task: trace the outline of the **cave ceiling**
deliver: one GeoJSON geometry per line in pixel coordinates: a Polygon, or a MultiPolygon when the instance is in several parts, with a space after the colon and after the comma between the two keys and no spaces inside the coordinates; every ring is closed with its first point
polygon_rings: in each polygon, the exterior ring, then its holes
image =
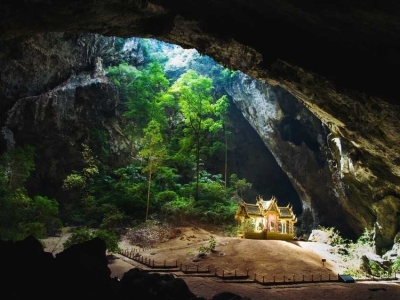
{"type": "Polygon", "coordinates": [[[399,68],[400,32],[399,20],[400,5],[393,1],[386,1],[382,4],[375,1],[325,1],[319,4],[309,0],[302,1],[280,0],[269,1],[249,0],[214,0],[202,1],[180,0],[173,1],[159,0],[152,1],[136,0],[126,1],[122,0],[90,1],[5,0],[0,3],[0,39],[5,40],[32,33],[50,31],[75,32],[93,32],[108,36],[133,37],[151,37],[197,50],[214,58],[225,66],[240,70],[254,77],[274,83],[299,84],[304,85],[298,73],[298,68],[318,74],[336,87],[354,89],[389,100],[395,100],[395,89],[396,81],[391,73],[399,68]]]}
{"type": "MultiPolygon", "coordinates": [[[[97,33],[107,36],[132,37],[150,37],[187,48],[196,48],[200,53],[210,56],[225,67],[240,71],[269,84],[283,87],[297,98],[335,134],[346,142],[352,161],[353,179],[369,188],[363,195],[377,201],[389,195],[398,197],[400,178],[400,129],[396,74],[400,65],[400,5],[397,1],[347,0],[334,1],[250,0],[211,0],[207,1],[179,0],[172,1],[162,0],[147,1],[141,0],[69,1],[29,0],[7,0],[0,3],[0,44],[4,45],[23,36],[44,32],[97,33]]],[[[3,61],[9,58],[0,57],[3,61]]]]}

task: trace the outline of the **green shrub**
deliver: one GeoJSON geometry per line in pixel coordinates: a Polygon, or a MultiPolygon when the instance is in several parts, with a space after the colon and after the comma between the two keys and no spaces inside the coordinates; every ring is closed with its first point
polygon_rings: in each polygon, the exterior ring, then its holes
{"type": "Polygon", "coordinates": [[[103,220],[100,226],[101,229],[107,229],[111,231],[114,229],[120,228],[124,226],[128,223],[128,218],[124,213],[118,212],[114,212],[106,215],[103,220]]]}
{"type": "Polygon", "coordinates": [[[210,236],[209,244],[209,248],[211,251],[215,250],[216,244],[216,240],[214,236],[210,236]]]}
{"type": "Polygon", "coordinates": [[[119,239],[118,235],[108,230],[97,230],[92,234],[96,237],[98,237],[105,241],[108,251],[112,252],[117,253],[120,251],[119,244],[119,239]]]}
{"type": "Polygon", "coordinates": [[[254,232],[255,230],[255,225],[254,221],[250,219],[245,219],[240,225],[238,229],[238,231],[249,232],[254,232]]]}
{"type": "Polygon", "coordinates": [[[400,269],[400,258],[397,258],[394,262],[392,266],[392,270],[394,274],[395,274],[399,273],[400,269]]]}
{"type": "Polygon", "coordinates": [[[119,239],[118,235],[108,230],[102,230],[104,229],[92,231],[87,228],[80,228],[75,230],[72,234],[63,245],[64,249],[76,244],[82,243],[90,240],[96,237],[98,237],[104,241],[108,250],[111,252],[119,252],[119,248],[118,243],[119,243],[119,239]]]}
{"type": "Polygon", "coordinates": [[[158,193],[155,197],[155,199],[157,203],[162,205],[168,202],[170,202],[176,200],[178,196],[176,192],[169,190],[165,191],[163,191],[158,193]]]}
{"type": "Polygon", "coordinates": [[[238,233],[238,228],[240,228],[236,225],[234,225],[228,224],[223,227],[223,235],[229,237],[236,237],[238,233]]]}
{"type": "Polygon", "coordinates": [[[216,244],[216,240],[214,236],[210,236],[209,245],[207,246],[202,245],[197,248],[198,253],[199,255],[203,255],[215,250],[216,244]]]}
{"type": "Polygon", "coordinates": [[[174,220],[178,219],[181,223],[189,216],[193,214],[194,199],[192,198],[187,199],[182,197],[178,197],[172,201],[165,204],[162,209],[164,212],[166,217],[170,218],[170,219],[174,220]]]}
{"type": "Polygon", "coordinates": [[[93,238],[92,234],[91,234],[87,228],[80,228],[76,230],[75,230],[67,240],[63,244],[64,249],[68,248],[73,245],[76,244],[82,243],[89,240],[93,238]]]}

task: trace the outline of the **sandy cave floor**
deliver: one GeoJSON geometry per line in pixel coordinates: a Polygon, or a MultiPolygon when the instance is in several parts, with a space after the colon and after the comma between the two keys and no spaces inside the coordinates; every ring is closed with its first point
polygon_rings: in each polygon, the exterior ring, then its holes
{"type": "MultiPolygon", "coordinates": [[[[400,281],[383,282],[358,280],[354,283],[324,282],[290,284],[294,275],[295,281],[301,280],[304,275],[306,281],[312,279],[317,282],[321,277],[324,281],[329,278],[336,279],[338,274],[342,274],[344,267],[339,258],[329,252],[330,245],[313,242],[299,241],[250,240],[233,237],[226,237],[214,232],[191,226],[180,228],[180,234],[173,239],[146,249],[141,249],[125,240],[121,241],[120,246],[122,250],[128,250],[139,254],[156,265],[177,265],[190,270],[205,270],[209,268],[212,273],[216,271],[220,275],[224,272],[225,276],[247,274],[247,269],[251,280],[255,276],[259,281],[264,275],[265,281],[272,281],[274,274],[276,282],[283,282],[283,275],[288,284],[272,285],[263,285],[251,282],[243,283],[234,283],[214,277],[201,277],[186,275],[181,272],[174,272],[175,276],[183,278],[194,294],[210,299],[216,294],[223,291],[230,291],[254,300],[271,299],[356,299],[400,299],[400,281]],[[201,245],[208,246],[211,235],[215,237],[217,244],[214,252],[199,260],[197,248],[201,245]],[[323,257],[327,262],[322,263],[323,257]]],[[[145,269],[144,265],[119,254],[113,254],[115,259],[110,260],[109,267],[111,271],[111,276],[122,278],[123,274],[134,267],[145,269]]],[[[49,239],[45,240],[45,251],[56,253],[62,250],[62,244],[67,237],[49,239]]]]}

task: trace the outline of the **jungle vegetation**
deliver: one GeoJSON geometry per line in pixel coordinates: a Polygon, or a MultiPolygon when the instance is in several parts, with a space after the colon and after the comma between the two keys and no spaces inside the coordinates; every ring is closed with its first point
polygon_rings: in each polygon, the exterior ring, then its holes
{"type": "Polygon", "coordinates": [[[106,75],[118,88],[122,105],[122,131],[129,141],[131,160],[126,166],[114,169],[105,163],[110,151],[108,132],[101,129],[94,130],[86,143],[81,144],[81,152],[84,168],[74,171],[66,177],[61,188],[69,196],[63,202],[40,195],[28,197],[24,184],[34,168],[34,149],[29,146],[17,147],[1,156],[0,199],[0,240],[21,239],[30,234],[40,238],[53,234],[65,226],[74,226],[82,230],[76,235],[83,238],[97,235],[107,236],[107,240],[114,241],[121,229],[153,219],[171,222],[183,222],[189,219],[226,226],[233,225],[237,202],[233,198],[237,199],[243,190],[252,186],[234,173],[228,178],[226,155],[229,144],[229,119],[227,115],[229,99],[215,88],[214,80],[220,84],[233,78],[236,73],[218,66],[213,71],[213,79],[190,69],[174,80],[168,79],[163,69],[163,58],[155,60],[148,57],[146,63],[136,67],[124,62],[108,68],[106,75]],[[224,161],[225,171],[221,174],[209,174],[207,166],[214,160],[224,161]]]}

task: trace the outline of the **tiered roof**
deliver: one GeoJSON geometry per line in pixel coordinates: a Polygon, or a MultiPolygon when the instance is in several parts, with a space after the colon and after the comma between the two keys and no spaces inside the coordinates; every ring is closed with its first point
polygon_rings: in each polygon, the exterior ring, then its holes
{"type": "Polygon", "coordinates": [[[261,217],[265,216],[268,212],[272,211],[276,211],[281,219],[294,220],[292,221],[297,222],[297,218],[293,212],[292,206],[289,204],[283,207],[278,206],[276,197],[274,196],[269,200],[265,201],[260,195],[256,199],[256,204],[247,203],[244,201],[240,202],[235,218],[238,218],[245,215],[245,218],[250,218],[250,216],[257,217],[261,217]]]}

